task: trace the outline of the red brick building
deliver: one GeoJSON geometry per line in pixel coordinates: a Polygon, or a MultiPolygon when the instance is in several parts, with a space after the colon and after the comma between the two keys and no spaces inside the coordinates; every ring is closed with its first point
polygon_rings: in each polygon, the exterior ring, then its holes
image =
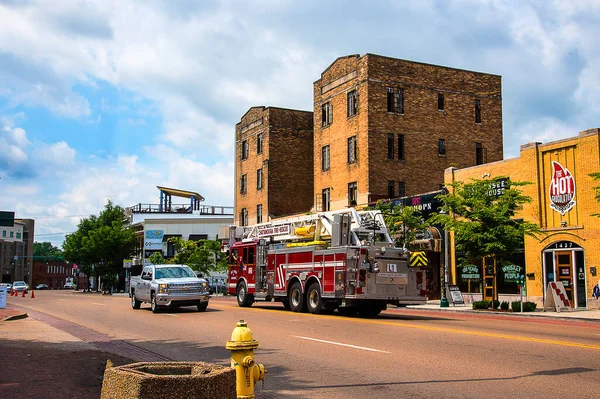
{"type": "Polygon", "coordinates": [[[35,288],[38,284],[46,284],[51,289],[62,289],[67,281],[77,283],[73,280],[78,278],[74,274],[73,264],[62,260],[52,259],[51,257],[47,259],[33,259],[33,274],[31,286],[35,288]]]}

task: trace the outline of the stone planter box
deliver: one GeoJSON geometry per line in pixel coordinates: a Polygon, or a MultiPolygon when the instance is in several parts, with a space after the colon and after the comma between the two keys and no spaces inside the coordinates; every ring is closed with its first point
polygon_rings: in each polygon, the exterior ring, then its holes
{"type": "Polygon", "coordinates": [[[144,399],[165,398],[214,399],[221,398],[226,399],[236,399],[236,376],[233,368],[199,362],[159,362],[151,363],[147,362],[137,363],[116,367],[109,361],[105,371],[101,395],[101,399],[144,399]]]}

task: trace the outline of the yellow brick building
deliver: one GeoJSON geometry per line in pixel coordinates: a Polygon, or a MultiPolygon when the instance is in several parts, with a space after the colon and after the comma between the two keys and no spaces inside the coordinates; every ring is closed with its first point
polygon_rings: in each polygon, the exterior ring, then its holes
{"type": "Polygon", "coordinates": [[[500,300],[514,300],[518,298],[516,284],[511,279],[519,272],[526,274],[526,288],[527,300],[534,301],[541,305],[544,299],[548,282],[562,281],[573,308],[599,308],[600,301],[593,298],[593,287],[598,283],[600,274],[600,218],[591,215],[600,212],[600,205],[595,198],[594,187],[600,185],[590,177],[590,173],[600,172],[600,128],[585,130],[574,137],[544,144],[531,143],[521,146],[520,157],[463,169],[448,168],[445,173],[445,183],[506,176],[515,181],[526,181],[534,184],[522,187],[524,193],[532,198],[533,202],[524,206],[518,217],[539,224],[543,232],[539,240],[529,237],[525,238],[524,252],[521,256],[521,262],[517,261],[504,271],[497,267],[494,280],[485,278],[489,269],[480,265],[473,265],[467,270],[455,267],[457,254],[452,251],[451,264],[451,281],[475,299],[488,296],[485,288],[493,283],[500,300]]]}

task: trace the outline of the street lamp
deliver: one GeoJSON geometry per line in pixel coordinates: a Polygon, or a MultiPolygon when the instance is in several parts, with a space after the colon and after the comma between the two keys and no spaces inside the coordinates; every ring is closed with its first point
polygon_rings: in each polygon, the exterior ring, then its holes
{"type": "MultiPolygon", "coordinates": [[[[442,285],[442,294],[440,302],[440,307],[445,308],[449,307],[449,303],[446,296],[446,292],[447,282],[449,278],[448,273],[448,260],[449,256],[448,235],[448,231],[445,225],[444,228],[444,273],[442,285]]],[[[441,210],[439,214],[446,214],[445,210],[441,210]]]]}

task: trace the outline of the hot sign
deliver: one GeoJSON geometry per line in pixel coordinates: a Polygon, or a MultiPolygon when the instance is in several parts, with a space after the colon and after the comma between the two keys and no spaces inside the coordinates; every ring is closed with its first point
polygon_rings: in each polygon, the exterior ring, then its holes
{"type": "Polygon", "coordinates": [[[575,198],[576,188],[573,176],[569,170],[556,161],[552,161],[553,176],[550,182],[549,195],[551,203],[550,207],[558,212],[562,215],[571,210],[576,203],[574,199],[575,198]]]}

